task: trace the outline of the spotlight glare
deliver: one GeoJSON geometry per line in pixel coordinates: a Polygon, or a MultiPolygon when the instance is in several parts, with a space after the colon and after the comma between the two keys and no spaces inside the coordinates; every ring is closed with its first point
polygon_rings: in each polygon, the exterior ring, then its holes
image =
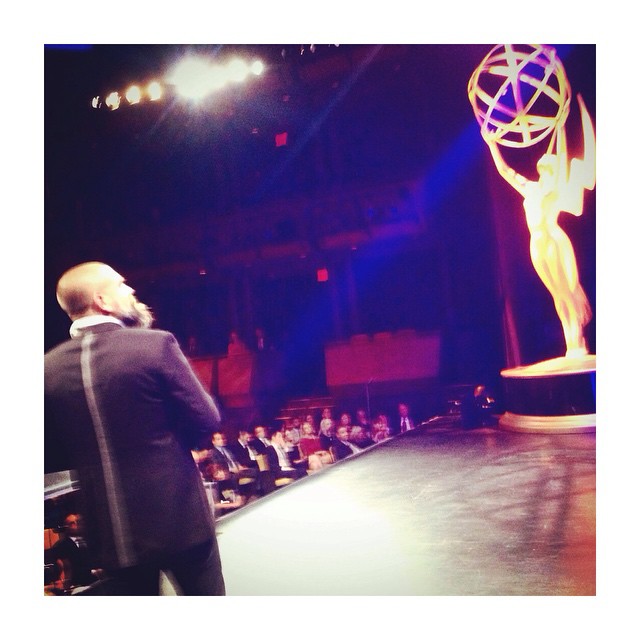
{"type": "Polygon", "coordinates": [[[148,85],[147,89],[147,93],[151,101],[159,100],[162,96],[163,91],[161,86],[159,82],[153,81],[148,85]]]}
{"type": "Polygon", "coordinates": [[[130,104],[136,104],[140,102],[141,98],[141,91],[139,87],[134,85],[129,88],[126,93],[125,96],[127,100],[130,104]]]}
{"type": "Polygon", "coordinates": [[[197,100],[206,96],[211,90],[210,82],[211,76],[211,66],[205,61],[195,58],[188,58],[177,65],[167,79],[169,83],[175,85],[176,91],[182,96],[189,99],[197,100]]]}
{"type": "Polygon", "coordinates": [[[245,61],[238,59],[234,59],[229,63],[228,68],[229,79],[234,82],[241,82],[245,80],[250,71],[249,67],[245,61]]]}
{"type": "Polygon", "coordinates": [[[115,110],[119,108],[120,104],[120,97],[117,91],[114,91],[107,96],[105,100],[105,105],[109,107],[111,110],[115,110]]]}
{"type": "Polygon", "coordinates": [[[252,63],[250,68],[251,72],[252,73],[257,76],[260,76],[264,72],[265,66],[263,62],[259,60],[257,60],[252,63]]]}
{"type": "Polygon", "coordinates": [[[229,80],[229,76],[226,69],[216,66],[211,68],[209,76],[210,85],[212,90],[216,90],[221,88],[225,86],[229,80]]]}
{"type": "Polygon", "coordinates": [[[100,98],[99,96],[95,96],[92,100],[91,104],[94,109],[95,109],[99,108],[100,104],[100,98]]]}

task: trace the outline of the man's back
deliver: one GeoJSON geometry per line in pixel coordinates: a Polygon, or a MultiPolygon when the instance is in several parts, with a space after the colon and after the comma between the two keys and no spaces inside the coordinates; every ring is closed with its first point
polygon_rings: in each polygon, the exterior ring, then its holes
{"type": "Polygon", "coordinates": [[[163,554],[188,548],[213,538],[213,521],[200,478],[190,450],[206,443],[220,420],[217,408],[195,377],[172,335],[164,331],[124,328],[112,322],[85,329],[82,336],[59,345],[45,355],[45,471],[74,469],[78,471],[88,526],[87,537],[91,546],[99,551],[99,560],[104,567],[130,566],[154,559],[163,554]]]}

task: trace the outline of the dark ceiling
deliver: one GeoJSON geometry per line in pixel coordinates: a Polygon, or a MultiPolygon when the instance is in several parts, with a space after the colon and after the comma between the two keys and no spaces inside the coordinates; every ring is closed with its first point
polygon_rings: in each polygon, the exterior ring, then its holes
{"type": "MultiPolygon", "coordinates": [[[[45,255],[46,345],[64,338],[65,322],[51,297],[59,273],[79,261],[96,258],[111,262],[129,276],[159,274],[183,259],[152,251],[152,240],[164,234],[164,244],[181,244],[220,257],[220,229],[231,226],[239,239],[252,238],[251,216],[274,216],[274,242],[291,233],[291,220],[306,218],[305,207],[331,209],[331,202],[339,202],[338,208],[363,189],[405,189],[407,184],[423,187],[421,208],[428,213],[432,226],[417,239],[426,247],[437,247],[451,264],[439,265],[451,274],[468,261],[470,272],[453,278],[448,295],[471,300],[484,288],[477,265],[490,265],[488,228],[491,218],[486,171],[491,161],[480,138],[466,91],[470,75],[492,45],[289,45],[130,45],[46,46],[44,50],[45,88],[45,255]],[[268,65],[263,76],[219,94],[196,110],[175,99],[112,111],[91,109],[91,98],[160,75],[186,53],[195,52],[225,59],[235,53],[258,56],[268,65]],[[287,132],[287,145],[276,146],[276,135],[287,132]],[[204,238],[189,246],[195,232],[204,238]],[[275,220],[281,208],[284,221],[275,220]]],[[[595,120],[595,45],[556,45],[575,91],[581,91],[595,120]]],[[[179,333],[181,319],[165,323],[179,333]]],[[[313,241],[314,230],[307,228],[305,239],[313,241]]],[[[585,253],[590,254],[594,244],[588,241],[585,253]]]]}

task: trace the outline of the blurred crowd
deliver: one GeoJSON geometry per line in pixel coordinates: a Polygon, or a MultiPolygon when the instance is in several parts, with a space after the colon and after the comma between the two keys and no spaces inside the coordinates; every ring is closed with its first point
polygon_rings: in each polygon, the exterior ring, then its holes
{"type": "Polygon", "coordinates": [[[325,407],[317,418],[313,413],[285,419],[279,427],[268,427],[263,424],[235,430],[233,436],[221,430],[213,434],[211,447],[193,452],[194,459],[210,492],[212,503],[217,515],[230,512],[305,476],[316,473],[329,465],[360,452],[397,434],[416,427],[407,404],[399,403],[397,416],[392,420],[382,413],[370,420],[365,409],[358,409],[353,415],[349,412],[333,413],[332,407],[325,407]]]}

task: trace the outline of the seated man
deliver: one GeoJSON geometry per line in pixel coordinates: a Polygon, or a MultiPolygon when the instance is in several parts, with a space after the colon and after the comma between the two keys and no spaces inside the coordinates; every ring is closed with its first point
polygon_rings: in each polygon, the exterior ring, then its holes
{"type": "Polygon", "coordinates": [[[258,479],[259,473],[257,468],[248,468],[243,466],[235,457],[230,449],[226,446],[227,442],[225,434],[220,431],[216,431],[212,437],[213,448],[203,462],[205,466],[211,463],[218,465],[223,469],[229,473],[229,479],[235,490],[244,496],[246,501],[258,492],[259,486],[258,479]]]}
{"type": "Polygon", "coordinates": [[[367,434],[362,426],[358,425],[353,425],[349,434],[349,442],[355,445],[360,449],[364,449],[375,444],[372,438],[367,434]]]}
{"type": "Polygon", "coordinates": [[[50,556],[57,566],[59,578],[67,589],[73,587],[91,584],[100,578],[102,572],[98,569],[93,568],[84,538],[84,529],[82,516],[77,513],[69,513],[64,520],[61,538],[51,547],[50,556]]]}
{"type": "Polygon", "coordinates": [[[336,461],[341,460],[362,450],[360,448],[349,441],[349,434],[350,432],[347,426],[343,425],[339,425],[336,430],[336,433],[331,446],[332,452],[336,461]]]}
{"type": "Polygon", "coordinates": [[[277,486],[277,480],[284,478],[288,478],[295,480],[307,474],[303,469],[297,468],[294,465],[289,452],[287,452],[284,437],[281,431],[275,431],[272,436],[270,445],[266,451],[267,459],[270,472],[274,481],[277,486]]]}
{"type": "Polygon", "coordinates": [[[257,454],[264,454],[271,443],[268,436],[268,431],[265,426],[260,425],[254,426],[254,438],[252,442],[253,447],[257,454]]]}
{"type": "Polygon", "coordinates": [[[256,452],[253,445],[253,436],[247,429],[240,429],[236,440],[228,445],[228,448],[232,453],[236,460],[242,467],[258,469],[258,464],[256,460],[256,452]]]}

